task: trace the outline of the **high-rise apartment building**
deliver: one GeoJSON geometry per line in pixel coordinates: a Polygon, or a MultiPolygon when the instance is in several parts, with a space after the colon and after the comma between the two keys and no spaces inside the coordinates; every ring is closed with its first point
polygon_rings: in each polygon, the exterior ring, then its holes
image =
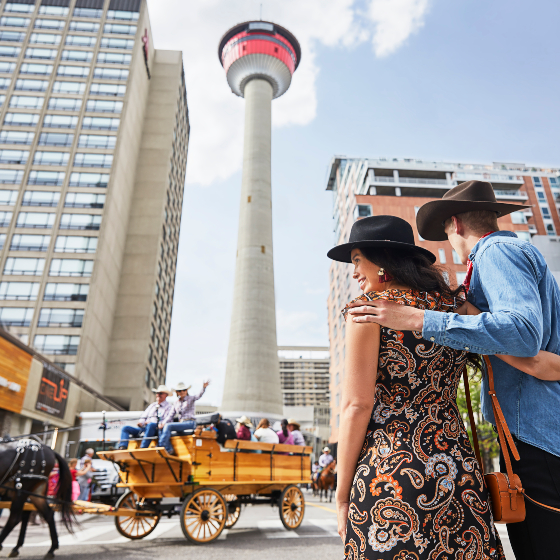
{"type": "Polygon", "coordinates": [[[188,114],[181,52],[154,50],[146,0],[11,0],[0,5],[0,245],[0,323],[83,382],[127,408],[140,409],[152,398],[151,388],[165,380],[171,314],[189,132],[188,114]]]}
{"type": "Polygon", "coordinates": [[[324,405],[330,402],[329,387],[329,372],[330,356],[328,347],[286,346],[278,346],[278,357],[280,369],[281,386],[284,406],[313,406],[324,405]]]}
{"type": "MultiPolygon", "coordinates": [[[[452,285],[463,282],[466,270],[448,242],[425,241],[417,235],[415,218],[418,208],[428,201],[439,198],[456,185],[469,180],[482,180],[492,182],[498,201],[516,202],[532,206],[499,219],[501,229],[513,230],[521,238],[534,241],[540,249],[544,244],[549,251],[558,256],[560,245],[560,173],[558,169],[533,167],[522,164],[496,163],[486,165],[462,163],[429,162],[410,159],[361,159],[334,157],[330,165],[327,188],[333,195],[334,245],[347,241],[353,223],[358,219],[374,215],[395,215],[407,220],[414,227],[416,243],[434,253],[452,285]]],[[[356,282],[352,279],[353,267],[349,264],[332,261],[329,274],[328,318],[331,359],[331,442],[337,442],[340,407],[341,386],[345,371],[345,324],[340,312],[346,304],[361,293],[356,282]]]]}

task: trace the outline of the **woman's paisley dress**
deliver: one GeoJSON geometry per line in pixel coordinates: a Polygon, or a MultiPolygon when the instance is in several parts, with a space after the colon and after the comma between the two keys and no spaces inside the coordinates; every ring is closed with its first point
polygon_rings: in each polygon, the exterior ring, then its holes
{"type": "MultiPolygon", "coordinates": [[[[352,485],[345,546],[345,560],[484,560],[506,560],[495,528],[481,471],[470,444],[466,430],[456,404],[457,388],[468,354],[424,339],[420,332],[401,332],[382,327],[374,407],[352,485]]],[[[357,300],[384,299],[419,308],[448,312],[454,311],[463,301],[436,294],[397,290],[363,294],[357,300]]]]}

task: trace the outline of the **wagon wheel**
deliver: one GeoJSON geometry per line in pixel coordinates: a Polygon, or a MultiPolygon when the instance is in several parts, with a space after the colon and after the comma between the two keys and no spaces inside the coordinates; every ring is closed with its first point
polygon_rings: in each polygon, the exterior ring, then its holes
{"type": "Polygon", "coordinates": [[[282,493],[279,502],[279,510],[280,518],[285,528],[289,530],[296,530],[302,523],[305,511],[305,500],[302,492],[297,486],[291,485],[285,488],[282,493]]]}
{"type": "MultiPolygon", "coordinates": [[[[160,513],[153,515],[148,515],[140,517],[128,516],[115,516],[115,523],[117,531],[122,535],[132,540],[142,539],[151,533],[157,525],[160,519],[160,513]]],[[[116,504],[116,509],[128,509],[138,511],[142,511],[137,504],[136,496],[132,491],[128,491],[120,497],[116,504]]]]}
{"type": "Polygon", "coordinates": [[[225,495],[224,498],[227,504],[227,517],[225,527],[226,529],[230,529],[236,524],[239,519],[241,511],[241,504],[237,496],[232,494],[233,495],[225,495]]]}
{"type": "Polygon", "coordinates": [[[228,512],[225,500],[219,492],[213,489],[199,489],[186,498],[181,509],[181,528],[186,538],[191,542],[195,544],[202,544],[209,543],[218,538],[225,526],[228,512]]]}

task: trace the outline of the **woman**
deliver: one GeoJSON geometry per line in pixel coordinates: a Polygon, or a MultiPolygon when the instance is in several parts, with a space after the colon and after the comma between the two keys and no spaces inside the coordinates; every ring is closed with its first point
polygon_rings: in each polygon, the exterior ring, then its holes
{"type": "MultiPolygon", "coordinates": [[[[420,332],[397,332],[372,323],[360,323],[348,320],[346,324],[346,360],[339,433],[337,506],[339,533],[345,542],[345,559],[426,560],[436,558],[473,558],[506,559],[493,523],[486,488],[456,403],[457,386],[468,359],[467,352],[454,350],[423,339],[420,332]]],[[[354,276],[364,294],[361,300],[386,299],[423,309],[454,311],[465,302],[461,289],[451,290],[439,270],[432,265],[436,259],[432,253],[415,245],[412,227],[399,217],[377,216],[360,220],[353,225],[349,243],[333,248],[328,255],[331,259],[354,264],[354,276]]]]}
{"type": "Polygon", "coordinates": [[[279,438],[277,434],[270,426],[270,422],[264,417],[259,423],[254,433],[255,438],[262,443],[268,443],[279,444],[279,438]]]}
{"type": "Polygon", "coordinates": [[[288,420],[284,418],[281,422],[281,430],[277,432],[278,437],[279,439],[279,443],[289,445],[294,445],[292,433],[288,429],[288,420]]]}
{"type": "Polygon", "coordinates": [[[244,415],[236,419],[237,425],[237,429],[236,434],[238,440],[242,440],[251,441],[251,434],[250,428],[254,426],[252,424],[247,416],[244,415]]]}
{"type": "Polygon", "coordinates": [[[77,471],[76,478],[79,484],[80,489],[79,500],[88,501],[89,497],[91,484],[92,480],[92,473],[93,467],[91,458],[88,457],[83,460],[83,465],[82,469],[77,471]]]}

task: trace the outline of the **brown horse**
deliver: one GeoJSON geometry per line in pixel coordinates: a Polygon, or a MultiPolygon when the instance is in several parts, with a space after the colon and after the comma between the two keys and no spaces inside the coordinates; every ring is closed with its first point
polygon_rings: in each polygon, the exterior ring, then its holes
{"type": "Polygon", "coordinates": [[[329,497],[329,502],[332,502],[332,498],[336,487],[336,461],[334,460],[322,470],[317,480],[313,482],[313,491],[315,496],[319,492],[320,501],[322,501],[323,491],[325,494],[325,498],[329,497]]]}

